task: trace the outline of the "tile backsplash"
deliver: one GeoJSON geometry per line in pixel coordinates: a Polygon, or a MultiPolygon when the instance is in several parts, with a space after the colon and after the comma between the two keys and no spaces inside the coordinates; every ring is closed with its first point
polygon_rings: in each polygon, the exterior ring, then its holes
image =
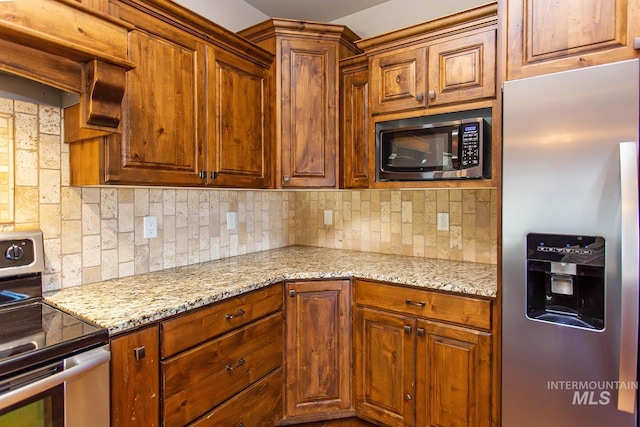
{"type": "MultiPolygon", "coordinates": [[[[9,99],[0,98],[0,149],[13,137],[14,151],[14,222],[0,225],[1,230],[41,228],[45,239],[46,266],[44,288],[50,290],[121,277],[295,244],[401,254],[423,257],[496,263],[496,190],[396,190],[328,191],[301,190],[297,191],[111,187],[80,188],[69,186],[68,146],[62,142],[62,109],[9,99]],[[157,216],[159,237],[152,239],[143,238],[142,228],[143,216],[157,216]],[[436,231],[437,212],[449,213],[449,231],[436,231]],[[227,230],[227,212],[237,212],[236,228],[227,230]],[[331,211],[331,225],[324,222],[325,211],[331,211]]],[[[3,207],[0,199],[0,216],[3,207]]]]}

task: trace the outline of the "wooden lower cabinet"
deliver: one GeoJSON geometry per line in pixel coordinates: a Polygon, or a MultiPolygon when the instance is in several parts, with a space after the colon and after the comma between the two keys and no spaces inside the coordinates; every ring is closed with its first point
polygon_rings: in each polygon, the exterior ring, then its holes
{"type": "Polygon", "coordinates": [[[268,427],[276,425],[282,414],[283,368],[278,369],[240,393],[190,425],[190,427],[216,427],[227,426],[268,427]]]}
{"type": "Polygon", "coordinates": [[[358,416],[382,422],[387,426],[407,426],[414,425],[414,405],[413,401],[415,376],[415,341],[413,334],[415,319],[404,315],[366,308],[355,308],[354,349],[355,349],[354,372],[355,404],[358,416]]]}
{"type": "Polygon", "coordinates": [[[447,324],[428,321],[419,319],[417,323],[416,332],[416,404],[416,426],[469,426],[486,427],[490,425],[491,379],[490,359],[491,349],[491,337],[489,333],[447,324]]]}
{"type": "Polygon", "coordinates": [[[285,301],[285,344],[285,410],[284,419],[286,423],[332,418],[353,414],[351,403],[351,334],[351,315],[350,280],[319,280],[286,282],[285,301]]]}
{"type": "MultiPolygon", "coordinates": [[[[397,286],[356,280],[354,295],[354,369],[355,405],[357,415],[365,419],[382,423],[386,426],[451,427],[487,427],[491,425],[491,346],[490,330],[476,330],[463,325],[431,320],[427,317],[418,317],[415,312],[422,309],[428,315],[439,316],[432,310],[438,306],[426,302],[434,302],[433,291],[419,291],[397,286]],[[405,300],[406,311],[399,309],[396,302],[372,298],[381,293],[395,296],[396,300],[405,300]],[[403,293],[411,297],[404,298],[403,293]]],[[[474,308],[468,297],[461,297],[461,307],[474,308]]],[[[456,320],[460,321],[468,315],[461,310],[456,320]]],[[[479,299],[477,308],[481,308],[485,301],[479,299]]]]}
{"type": "Polygon", "coordinates": [[[150,427],[159,426],[159,398],[160,394],[158,365],[159,361],[158,326],[154,325],[128,334],[112,338],[110,342],[112,356],[111,363],[111,423],[113,427],[143,426],[150,427]]]}
{"type": "Polygon", "coordinates": [[[161,372],[163,395],[163,419],[165,427],[183,426],[202,416],[282,365],[282,313],[275,313],[270,316],[179,354],[162,362],[161,372]]]}

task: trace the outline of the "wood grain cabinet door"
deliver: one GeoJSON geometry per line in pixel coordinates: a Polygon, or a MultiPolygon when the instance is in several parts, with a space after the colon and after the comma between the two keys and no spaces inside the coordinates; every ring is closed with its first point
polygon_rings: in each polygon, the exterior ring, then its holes
{"type": "Polygon", "coordinates": [[[122,135],[110,136],[106,162],[108,166],[106,181],[111,182],[145,184],[203,185],[205,181],[199,176],[204,160],[204,110],[205,47],[201,41],[170,25],[122,3],[119,9],[120,18],[135,24],[137,28],[129,33],[129,60],[136,64],[136,68],[127,73],[127,86],[123,104],[122,135]]]}
{"type": "Polygon", "coordinates": [[[640,37],[640,8],[636,0],[509,0],[505,2],[507,9],[505,22],[509,23],[507,29],[507,76],[508,80],[635,58],[639,56],[639,50],[634,47],[634,41],[640,37]]]}
{"type": "Polygon", "coordinates": [[[286,284],[285,307],[286,324],[285,339],[286,344],[285,363],[285,418],[296,418],[301,421],[314,419],[314,415],[330,415],[340,411],[348,411],[351,407],[351,372],[350,368],[351,350],[351,332],[350,285],[349,280],[324,280],[320,281],[302,281],[290,282],[286,284]]]}
{"type": "Polygon", "coordinates": [[[416,425],[434,427],[486,427],[490,425],[491,399],[491,337],[489,333],[451,325],[423,320],[417,320],[416,370],[417,380],[416,401],[416,425]]]}
{"type": "Polygon", "coordinates": [[[321,40],[308,40],[282,39],[282,70],[281,77],[282,93],[281,104],[282,118],[281,129],[282,151],[282,186],[287,187],[335,187],[337,182],[338,110],[338,46],[336,42],[328,42],[321,40]]]}
{"type": "Polygon", "coordinates": [[[426,87],[426,74],[427,60],[425,47],[411,47],[396,50],[390,53],[386,53],[373,56],[370,61],[371,79],[370,96],[372,113],[376,114],[423,108],[427,106],[426,87]]]}
{"type": "Polygon", "coordinates": [[[369,79],[368,64],[363,56],[364,61],[354,62],[341,68],[341,138],[340,142],[341,148],[341,173],[342,179],[341,188],[367,188],[369,184],[369,110],[368,106],[369,100],[369,79]]]}
{"type": "Polygon", "coordinates": [[[386,426],[401,427],[414,425],[415,417],[415,318],[383,311],[357,307],[355,311],[354,334],[354,390],[356,413],[360,416],[380,422],[386,426]]]}
{"type": "Polygon", "coordinates": [[[143,426],[155,427],[159,426],[159,399],[160,393],[159,370],[159,334],[157,326],[152,326],[111,339],[110,346],[112,355],[111,364],[111,422],[114,427],[143,426]]]}
{"type": "Polygon", "coordinates": [[[460,36],[444,40],[429,46],[428,81],[428,103],[430,107],[438,105],[454,103],[460,103],[496,97],[496,29],[466,34],[460,36]]]}
{"type": "Polygon", "coordinates": [[[212,47],[207,47],[208,79],[208,99],[209,111],[207,123],[208,129],[208,150],[207,183],[212,186],[264,188],[269,186],[269,151],[268,110],[269,88],[267,76],[268,70],[238,56],[219,50],[215,51],[212,47]]]}

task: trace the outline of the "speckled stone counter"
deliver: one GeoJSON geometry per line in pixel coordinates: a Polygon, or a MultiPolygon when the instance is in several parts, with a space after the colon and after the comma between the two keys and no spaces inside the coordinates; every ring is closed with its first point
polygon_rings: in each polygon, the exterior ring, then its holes
{"type": "Polygon", "coordinates": [[[112,335],[183,312],[288,279],[298,279],[344,277],[355,277],[488,297],[496,297],[497,269],[495,265],[462,262],[312,247],[292,246],[229,258],[69,288],[45,294],[45,300],[51,304],[107,328],[112,335]]]}

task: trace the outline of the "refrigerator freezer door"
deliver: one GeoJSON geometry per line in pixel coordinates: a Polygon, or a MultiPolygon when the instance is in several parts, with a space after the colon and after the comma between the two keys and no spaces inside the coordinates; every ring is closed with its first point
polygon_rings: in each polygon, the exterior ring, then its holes
{"type": "Polygon", "coordinates": [[[503,148],[502,285],[503,307],[502,426],[507,427],[561,426],[566,427],[636,427],[638,416],[617,409],[619,389],[637,383],[620,384],[621,308],[621,227],[620,142],[638,140],[640,66],[638,59],[508,82],[504,83],[503,122],[503,148]],[[526,317],[526,236],[531,233],[603,236],[605,243],[605,290],[604,329],[597,331],[531,319],[526,317]]]}

